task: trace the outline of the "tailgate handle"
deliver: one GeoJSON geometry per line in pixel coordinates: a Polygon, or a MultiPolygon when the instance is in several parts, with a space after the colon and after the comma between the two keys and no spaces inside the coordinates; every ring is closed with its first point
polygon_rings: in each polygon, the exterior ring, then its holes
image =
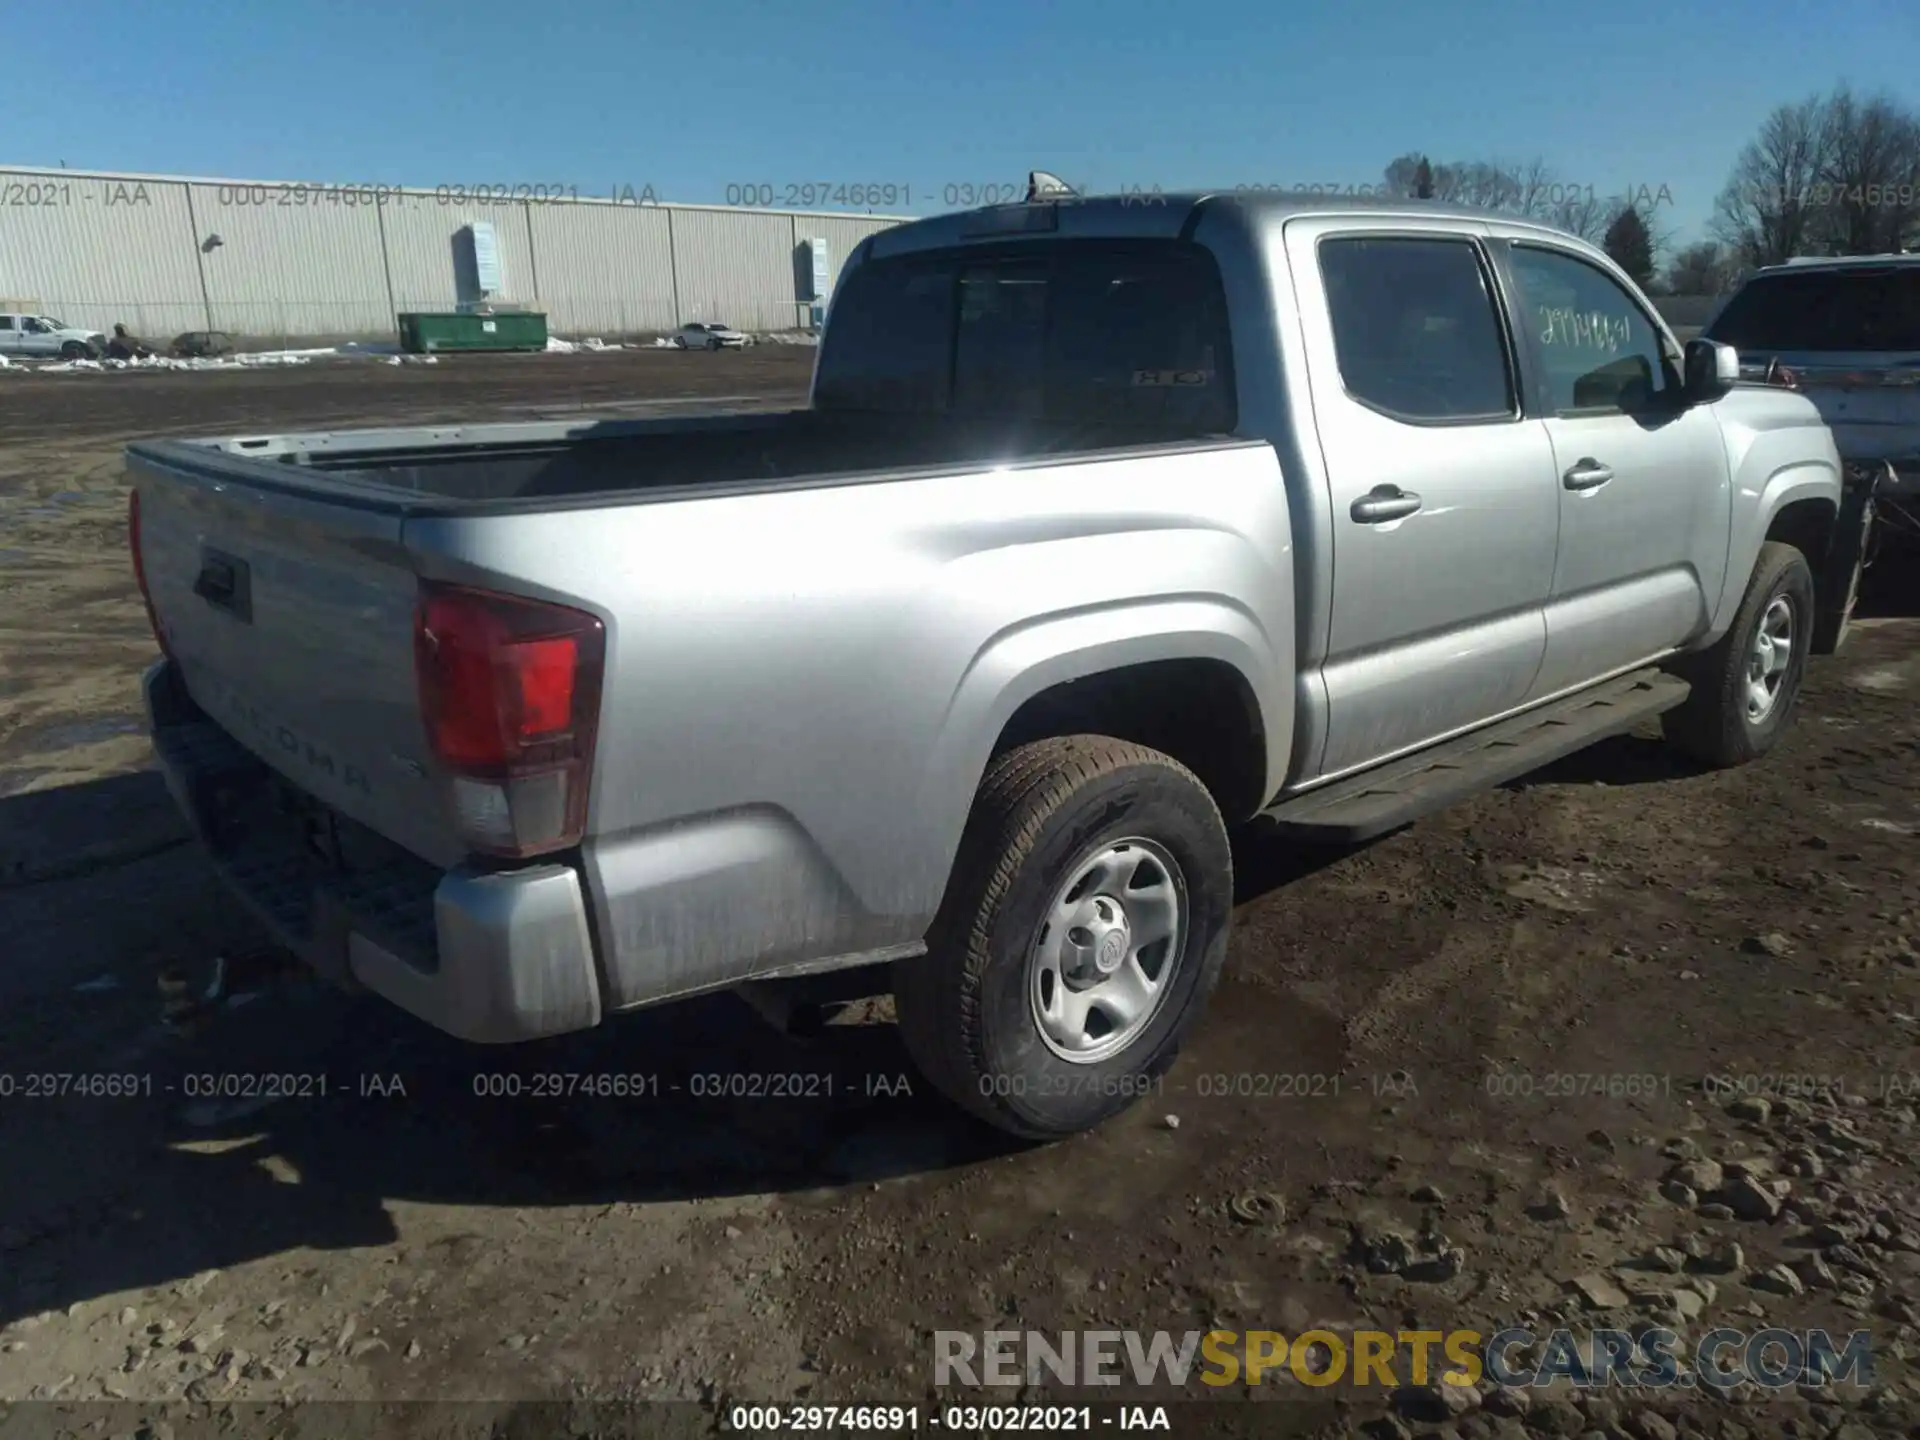
{"type": "Polygon", "coordinates": [[[203,559],[202,565],[193,586],[193,592],[213,606],[227,611],[246,621],[251,620],[247,565],[242,562],[223,555],[209,553],[203,559]]]}

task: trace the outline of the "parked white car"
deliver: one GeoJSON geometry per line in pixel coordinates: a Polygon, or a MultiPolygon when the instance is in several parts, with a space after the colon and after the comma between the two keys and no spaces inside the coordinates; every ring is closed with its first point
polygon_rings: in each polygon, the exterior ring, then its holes
{"type": "Polygon", "coordinates": [[[683,326],[673,339],[675,348],[717,350],[724,348],[741,348],[753,344],[753,337],[736,330],[722,322],[693,322],[683,326]]]}
{"type": "Polygon", "coordinates": [[[0,313],[0,354],[11,356],[45,356],[69,359],[98,357],[104,350],[106,338],[103,333],[84,328],[67,326],[53,317],[15,313],[0,313]]]}

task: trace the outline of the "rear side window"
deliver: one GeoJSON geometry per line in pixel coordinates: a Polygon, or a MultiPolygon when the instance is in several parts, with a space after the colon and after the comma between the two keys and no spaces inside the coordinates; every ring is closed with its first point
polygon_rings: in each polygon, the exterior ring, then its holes
{"type": "Polygon", "coordinates": [[[1370,407],[1411,423],[1433,423],[1507,419],[1515,412],[1513,377],[1497,309],[1477,248],[1470,241],[1432,238],[1334,238],[1319,244],[1319,263],[1327,292],[1339,368],[1347,393],[1370,407]]]}
{"type": "Polygon", "coordinates": [[[1730,301],[1706,332],[1707,338],[1751,352],[1903,352],[1920,355],[1920,264],[1895,267],[1862,267],[1761,276],[1750,281],[1730,301]]]}
{"type": "Polygon", "coordinates": [[[1236,421],[1226,308],[1216,269],[1203,249],[1175,242],[1058,242],[897,257],[860,265],[846,278],[834,302],[814,387],[819,408],[1012,417],[1140,425],[1186,433],[1231,432],[1236,421]]]}
{"type": "Polygon", "coordinates": [[[13,330],[15,327],[14,317],[10,315],[0,315],[0,330],[13,330]]]}

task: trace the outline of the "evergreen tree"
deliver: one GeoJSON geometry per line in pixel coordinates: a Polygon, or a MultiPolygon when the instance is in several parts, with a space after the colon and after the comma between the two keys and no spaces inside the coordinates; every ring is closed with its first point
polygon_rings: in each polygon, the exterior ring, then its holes
{"type": "Polygon", "coordinates": [[[1606,230],[1603,242],[1604,251],[1642,288],[1648,287],[1653,277],[1654,269],[1652,240],[1645,222],[1635,207],[1627,206],[1621,210],[1606,230]]]}

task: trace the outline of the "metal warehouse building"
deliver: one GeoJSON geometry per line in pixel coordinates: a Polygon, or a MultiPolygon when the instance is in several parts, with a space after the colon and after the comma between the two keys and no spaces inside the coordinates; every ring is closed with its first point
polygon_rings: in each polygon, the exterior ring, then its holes
{"type": "Polygon", "coordinates": [[[555,334],[608,336],[670,330],[692,320],[716,320],[760,332],[804,327],[814,296],[815,248],[824,249],[831,278],[861,238],[908,218],[667,204],[633,196],[591,197],[555,187],[426,189],[227,180],[30,168],[0,169],[0,310],[29,309],[100,330],[122,321],[139,335],[163,337],[187,330],[216,329],[255,339],[392,336],[400,311],[447,311],[476,298],[475,235],[484,235],[490,302],[545,312],[555,334]]]}

